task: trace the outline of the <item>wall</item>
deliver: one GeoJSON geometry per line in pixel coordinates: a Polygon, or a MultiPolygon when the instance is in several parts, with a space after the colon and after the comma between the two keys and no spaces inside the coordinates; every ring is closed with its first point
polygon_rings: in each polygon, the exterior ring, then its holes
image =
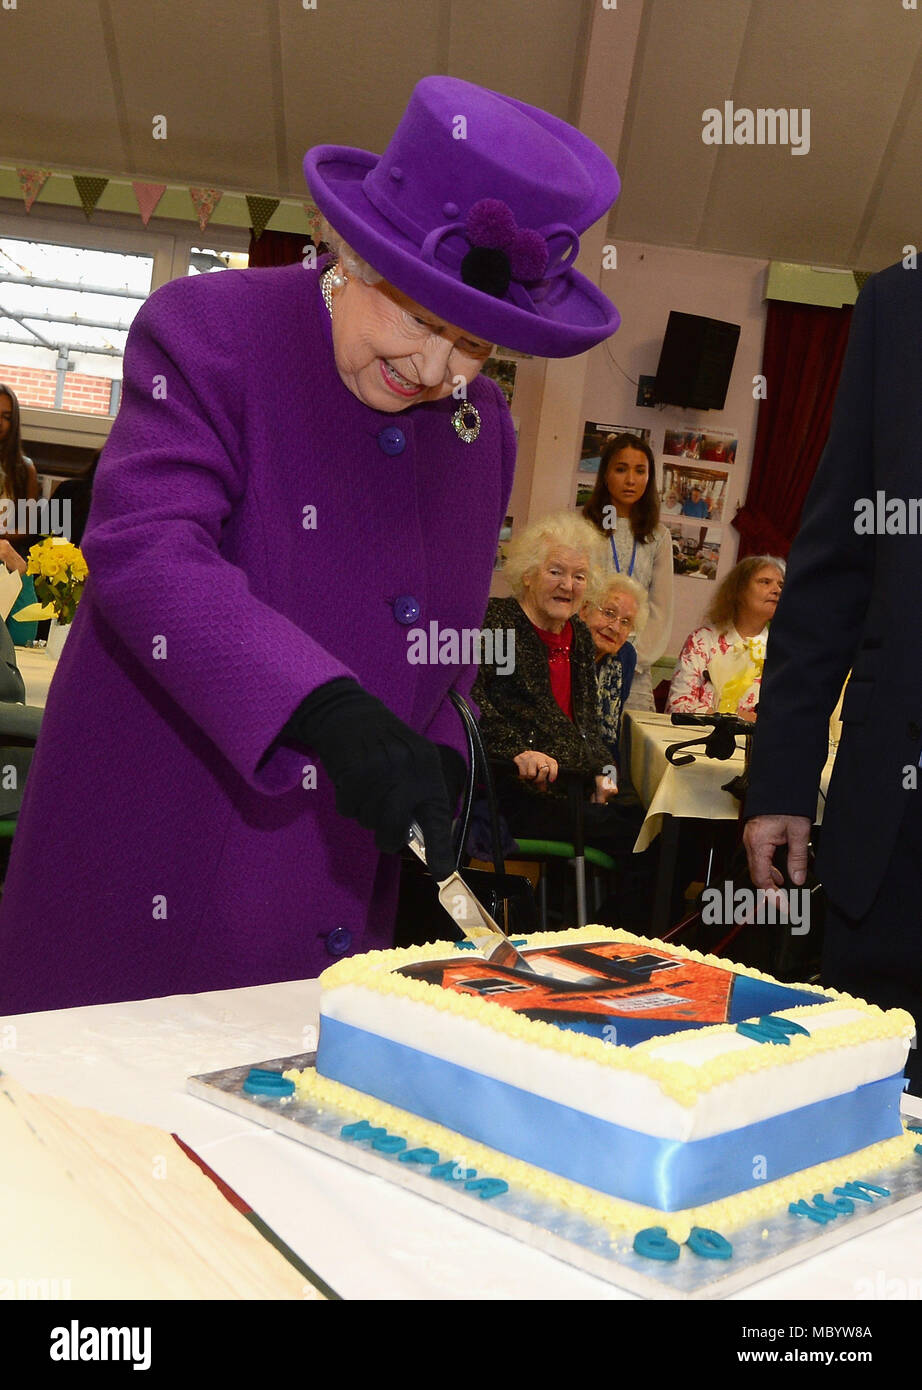
{"type": "MultiPolygon", "coordinates": [[[[12,364],[0,360],[0,380],[15,391],[21,407],[36,407],[53,408],[57,380],[55,371],[12,364]]],[[[112,381],[108,378],[69,371],[65,379],[63,398],[63,409],[91,414],[109,415],[112,381]]],[[[3,354],[4,344],[0,344],[0,358],[3,354]]]]}
{"type": "MultiPolygon", "coordinates": [[[[758,402],[753,399],[753,378],[761,369],[765,316],[764,294],[767,261],[627,243],[617,246],[618,269],[603,272],[600,285],[618,307],[623,321],[616,335],[588,355],[583,402],[583,419],[649,428],[660,480],[665,430],[685,426],[737,432],[740,446],[735,463],[728,468],[728,488],[724,506],[718,581],[733,566],[740,536],[729,522],[746,493],[754,440],[758,402]],[[636,407],[637,376],[655,373],[668,314],[670,309],[732,321],[742,328],[724,411],[687,411],[672,406],[636,407]]],[[[714,591],[714,584],[699,578],[676,576],[674,629],[667,654],[676,655],[689,631],[696,626],[714,591]]],[[[569,493],[557,503],[564,506],[575,494],[575,479],[581,439],[571,441],[568,458],[537,457],[534,474],[557,478],[556,491],[560,494],[564,462],[569,464],[569,493]]]]}

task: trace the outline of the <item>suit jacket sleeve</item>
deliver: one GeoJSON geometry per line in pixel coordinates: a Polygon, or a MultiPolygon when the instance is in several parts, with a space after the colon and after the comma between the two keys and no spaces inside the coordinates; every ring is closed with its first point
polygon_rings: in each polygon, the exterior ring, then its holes
{"type": "Polygon", "coordinates": [[[280,793],[298,784],[304,759],[293,750],[279,746],[262,762],[282,728],[306,695],[326,681],[355,674],[319,645],[309,634],[251,593],[246,572],[222,557],[221,531],[245,485],[245,462],[239,458],[245,381],[251,377],[220,304],[194,281],[173,281],[155,292],[136,315],[125,350],[123,402],[96,474],[91,519],[83,542],[96,606],[129,653],[211,740],[249,784],[263,792],[280,793]]]}
{"type": "Polygon", "coordinates": [[[770,630],[753,749],[746,814],[792,814],[815,818],[820,774],[828,754],[828,722],[853,659],[871,594],[875,539],[855,532],[856,499],[873,495],[873,413],[875,357],[876,277],[871,277],[857,299],[828,441],[806,502],[801,527],[792,547],[783,594],[770,630]]]}

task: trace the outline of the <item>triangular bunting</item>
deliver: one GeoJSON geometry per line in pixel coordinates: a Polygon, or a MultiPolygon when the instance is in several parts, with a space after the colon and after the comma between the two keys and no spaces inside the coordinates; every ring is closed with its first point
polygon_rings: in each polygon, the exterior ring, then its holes
{"type": "Polygon", "coordinates": [[[81,201],[85,215],[89,219],[109,181],[108,178],[87,176],[73,175],[73,181],[81,201]]]}
{"type": "Polygon", "coordinates": [[[166,184],[133,182],[132,186],[141,215],[144,226],[146,227],[152,214],[166,190],[166,184]]]}
{"type": "Polygon", "coordinates": [[[308,227],[312,238],[316,243],[319,237],[321,218],[321,214],[316,205],[312,202],[304,202],[302,205],[306,215],[308,227]]]}
{"type": "Polygon", "coordinates": [[[26,213],[28,213],[50,174],[51,170],[32,168],[16,168],[24,200],[26,213]]]}
{"type": "Polygon", "coordinates": [[[249,212],[251,226],[256,240],[258,240],[272,216],[280,204],[280,199],[262,196],[246,195],[246,200],[249,212]]]}
{"type": "Polygon", "coordinates": [[[200,230],[205,230],[216,207],[222,196],[222,191],[211,188],[190,188],[189,192],[197,213],[200,230]]]}

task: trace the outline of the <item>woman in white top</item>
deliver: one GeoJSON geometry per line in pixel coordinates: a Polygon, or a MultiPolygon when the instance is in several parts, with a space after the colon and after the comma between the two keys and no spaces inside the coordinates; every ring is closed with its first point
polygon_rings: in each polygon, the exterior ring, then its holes
{"type": "Polygon", "coordinates": [[[692,632],[684,644],[670,687],[666,712],[708,712],[714,710],[737,714],[752,721],[758,704],[768,629],[784,584],[785,562],[775,556],[749,556],[736,564],[718,587],[702,626],[692,632]]]}
{"type": "Polygon", "coordinates": [[[652,451],[640,437],[627,433],[609,436],[603,448],[594,491],[584,509],[584,513],[608,538],[612,570],[632,577],[646,591],[650,614],[644,632],[636,637],[637,666],[626,708],[654,710],[650,668],[665,651],[671,632],[673,609],[673,570],[671,534],[659,520],[659,502],[652,451]]]}

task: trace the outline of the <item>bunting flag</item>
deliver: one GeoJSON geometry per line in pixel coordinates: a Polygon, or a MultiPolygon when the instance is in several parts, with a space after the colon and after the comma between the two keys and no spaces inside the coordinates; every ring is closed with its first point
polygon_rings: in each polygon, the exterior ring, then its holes
{"type": "Polygon", "coordinates": [[[29,213],[33,204],[51,173],[51,170],[34,168],[16,168],[24,200],[26,213],[29,213]]]}
{"type": "Polygon", "coordinates": [[[197,213],[200,230],[204,231],[222,195],[222,191],[212,188],[190,188],[189,192],[197,213]]]}
{"type": "Polygon", "coordinates": [[[311,201],[302,203],[302,205],[306,215],[308,227],[312,238],[316,243],[319,239],[321,217],[321,213],[315,204],[311,201]]]}
{"type": "Polygon", "coordinates": [[[250,224],[257,241],[280,204],[280,199],[261,196],[245,195],[250,217],[250,224]]]}
{"type": "Polygon", "coordinates": [[[85,215],[89,219],[109,181],[108,178],[77,175],[73,175],[73,181],[81,202],[85,215]]]}
{"type": "Polygon", "coordinates": [[[133,182],[132,186],[144,226],[147,226],[150,218],[162,197],[167,187],[165,184],[133,182]]]}

